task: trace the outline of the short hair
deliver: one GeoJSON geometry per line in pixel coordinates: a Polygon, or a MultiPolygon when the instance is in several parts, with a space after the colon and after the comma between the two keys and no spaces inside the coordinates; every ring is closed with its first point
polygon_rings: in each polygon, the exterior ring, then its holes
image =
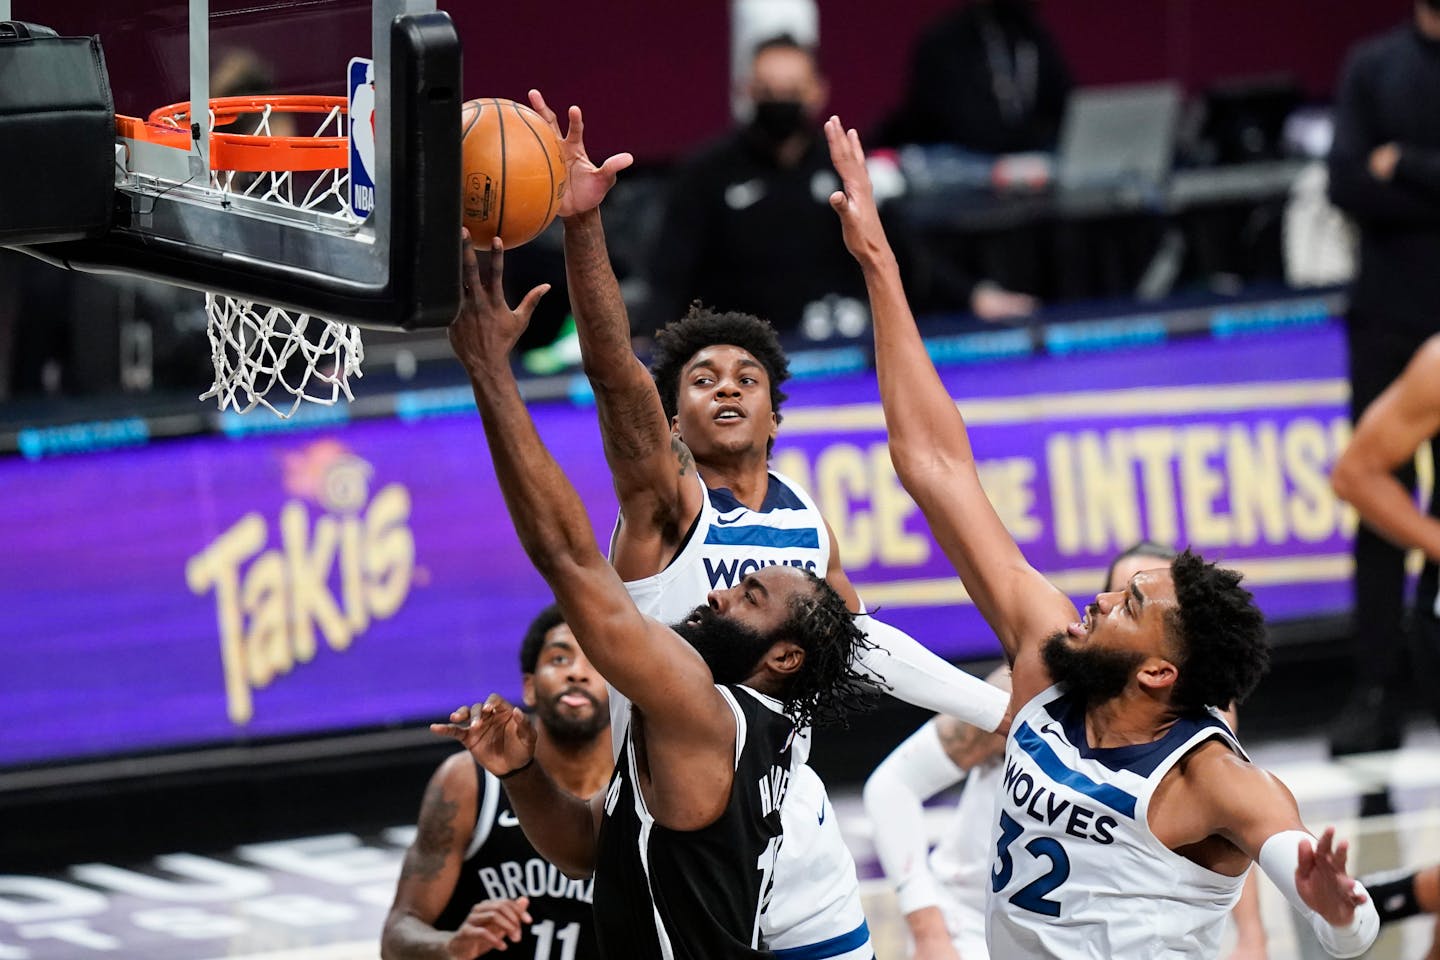
{"type": "Polygon", "coordinates": [[[1113,558],[1106,571],[1103,583],[1104,588],[1108,589],[1114,575],[1115,570],[1123,561],[1136,557],[1148,557],[1164,561],[1168,564],[1176,558],[1177,554],[1175,549],[1159,542],[1148,540],[1141,540],[1119,553],[1113,558]]]}
{"type": "Polygon", "coordinates": [[[677,414],[680,377],[684,367],[701,349],[722,344],[735,346],[745,350],[759,362],[766,371],[769,382],[770,398],[777,424],[781,419],[780,409],[788,394],[779,388],[789,377],[788,361],[773,327],[767,322],[753,315],[739,312],[717,312],[697,302],[692,303],[685,317],[668,324],[657,332],[651,359],[651,370],[667,419],[673,419],[677,414]]]}
{"type": "Polygon", "coordinates": [[[1179,675],[1172,692],[1172,703],[1182,713],[1196,713],[1210,706],[1223,707],[1243,700],[1251,693],[1269,666],[1270,652],[1263,616],[1249,591],[1240,586],[1241,573],[1208,563],[1187,548],[1170,563],[1177,604],[1167,615],[1167,631],[1179,649],[1179,675]]]}
{"type": "Polygon", "coordinates": [[[873,647],[845,602],[829,583],[807,570],[801,570],[815,588],[811,594],[797,593],[791,600],[790,616],[777,632],[774,639],[788,639],[798,644],[805,652],[804,662],[798,671],[788,677],[778,698],[797,727],[833,725],[848,726],[848,714],[871,709],[876,699],[875,685],[856,669],[856,658],[860,652],[873,647]]]}
{"type": "Polygon", "coordinates": [[[548,633],[565,622],[557,604],[551,603],[539,612],[528,626],[520,648],[520,667],[522,673],[531,674],[535,672],[540,654],[548,633]]]}

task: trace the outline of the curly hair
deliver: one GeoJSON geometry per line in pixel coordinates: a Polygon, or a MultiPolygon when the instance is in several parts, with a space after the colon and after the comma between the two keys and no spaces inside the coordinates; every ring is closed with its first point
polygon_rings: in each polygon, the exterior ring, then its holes
{"type": "Polygon", "coordinates": [[[798,594],[792,599],[790,615],[775,636],[792,640],[805,650],[805,659],[800,669],[789,677],[778,697],[798,727],[837,725],[847,728],[849,714],[872,709],[877,699],[875,688],[856,668],[856,657],[860,651],[874,647],[856,622],[856,618],[830,584],[809,571],[802,570],[815,588],[811,595],[798,594]]]}
{"type": "Polygon", "coordinates": [[[540,653],[547,635],[554,628],[563,624],[564,620],[557,604],[552,603],[540,611],[533,619],[529,625],[521,645],[519,655],[521,672],[528,674],[535,673],[540,653]]]}
{"type": "Polygon", "coordinates": [[[1224,707],[1247,698],[1269,667],[1270,651],[1263,618],[1250,592],[1240,586],[1241,573],[1208,563],[1187,548],[1170,563],[1177,604],[1167,615],[1168,632],[1179,648],[1179,675],[1172,694],[1172,702],[1182,713],[1199,711],[1208,706],[1224,707]]]}
{"type": "Polygon", "coordinates": [[[768,376],[770,399],[776,422],[782,419],[780,409],[787,396],[780,386],[789,378],[788,360],[771,324],[752,315],[735,312],[717,312],[696,301],[682,319],[670,323],[657,332],[651,359],[651,371],[668,420],[677,415],[680,377],[685,366],[700,350],[717,345],[732,345],[745,350],[763,366],[768,376]]]}

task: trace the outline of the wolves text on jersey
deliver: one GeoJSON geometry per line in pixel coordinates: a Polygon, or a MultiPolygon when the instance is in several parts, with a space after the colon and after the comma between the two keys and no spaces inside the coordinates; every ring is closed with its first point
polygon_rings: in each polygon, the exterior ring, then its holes
{"type": "Polygon", "coordinates": [[[1065,833],[1080,839],[1089,839],[1101,844],[1114,843],[1112,829],[1118,826],[1118,820],[1108,815],[1101,815],[1091,808],[1058,796],[1049,787],[1037,784],[1035,776],[1024,770],[1021,764],[1007,756],[1003,779],[1004,791],[1008,799],[1013,801],[1017,810],[1039,822],[1052,825],[1062,820],[1065,833]]]}
{"type": "Polygon", "coordinates": [[[817,573],[817,562],[813,559],[802,559],[798,558],[780,561],[775,559],[757,558],[718,558],[702,557],[712,590],[722,586],[728,589],[748,575],[766,566],[785,565],[801,568],[813,573],[817,573]]]}

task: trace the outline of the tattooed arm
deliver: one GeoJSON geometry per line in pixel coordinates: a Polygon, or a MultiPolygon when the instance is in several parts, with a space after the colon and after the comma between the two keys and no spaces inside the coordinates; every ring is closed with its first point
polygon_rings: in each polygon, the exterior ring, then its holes
{"type": "Polygon", "coordinates": [[[702,492],[695,478],[690,452],[672,432],[650,373],[631,351],[627,313],[609,259],[599,209],[593,209],[565,220],[565,248],[568,282],[585,371],[594,390],[606,457],[612,476],[621,514],[611,558],[623,581],[651,576],[666,565],[701,505],[702,492]]]}
{"type": "Polygon", "coordinates": [[[469,754],[459,753],[446,760],[433,776],[425,792],[415,838],[405,856],[394,901],[382,932],[381,953],[384,960],[450,960],[473,957],[495,950],[506,950],[506,938],[517,943],[529,918],[527,899],[483,901],[473,905],[467,918],[456,931],[437,930],[434,925],[452,897],[476,822],[479,780],[469,754]]]}
{"type": "Polygon", "coordinates": [[[583,367],[595,394],[605,452],[622,513],[610,559],[624,581],[642,579],[663,569],[700,508],[702,492],[694,477],[689,451],[673,435],[650,373],[632,351],[628,313],[608,253],[599,205],[621,171],[630,165],[629,154],[618,154],[597,167],[589,158],[583,139],[583,118],[578,107],[568,110],[566,130],[538,92],[531,90],[530,101],[559,139],[570,183],[561,205],[568,289],[579,338],[583,367]]]}

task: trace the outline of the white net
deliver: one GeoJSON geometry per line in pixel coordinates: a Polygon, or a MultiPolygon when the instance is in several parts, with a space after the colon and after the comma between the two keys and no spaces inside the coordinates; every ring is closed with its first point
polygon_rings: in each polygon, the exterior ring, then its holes
{"type": "Polygon", "coordinates": [[[304,401],[333,406],[342,395],[348,401],[353,399],[348,379],[360,377],[363,348],[358,327],[218,294],[207,294],[208,334],[216,382],[199,399],[217,398],[219,409],[246,413],[259,404],[282,418],[290,418],[304,401]]]}
{"type": "MultiPolygon", "coordinates": [[[[292,416],[304,401],[332,406],[342,397],[353,400],[349,379],[362,377],[363,344],[357,326],[222,294],[207,293],[208,334],[215,377],[212,387],[199,397],[203,400],[215,398],[221,411],[229,409],[244,414],[259,404],[283,419],[292,416]]],[[[263,172],[213,170],[211,186],[225,193],[349,226],[354,223],[347,201],[349,185],[348,170],[340,167],[297,176],[293,171],[263,172]]],[[[262,107],[248,136],[293,136],[294,114],[281,112],[267,104],[262,107]]],[[[344,111],[336,107],[323,114],[311,137],[344,135],[344,111]]]]}

